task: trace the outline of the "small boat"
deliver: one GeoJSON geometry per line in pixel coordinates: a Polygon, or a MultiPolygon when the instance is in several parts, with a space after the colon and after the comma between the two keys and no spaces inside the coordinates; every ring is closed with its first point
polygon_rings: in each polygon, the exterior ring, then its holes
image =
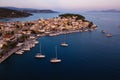
{"type": "Polygon", "coordinates": [[[105,35],[108,37],[112,37],[112,34],[109,33],[105,35]]]}
{"type": "Polygon", "coordinates": [[[40,37],[42,35],[38,34],[37,33],[37,37],[40,37]]]}
{"type": "Polygon", "coordinates": [[[16,52],[14,53],[16,54],[23,54],[24,51],[20,50],[16,52]]]}
{"type": "Polygon", "coordinates": [[[40,45],[40,53],[37,53],[35,56],[35,58],[45,58],[45,54],[44,56],[41,52],[41,43],[40,45]]]}
{"type": "Polygon", "coordinates": [[[89,29],[90,33],[91,32],[95,29],[89,29]]]}
{"type": "Polygon", "coordinates": [[[51,36],[56,36],[56,34],[55,33],[52,33],[48,35],[50,36],[53,37],[51,36]]]}
{"type": "Polygon", "coordinates": [[[49,61],[52,63],[56,63],[61,62],[61,59],[53,58],[49,61]]]}
{"type": "Polygon", "coordinates": [[[106,33],[106,30],[103,30],[100,32],[105,33],[106,33]]]}
{"type": "Polygon", "coordinates": [[[40,54],[42,53],[37,53],[35,56],[35,58],[45,58],[45,55],[40,54]]]}
{"type": "Polygon", "coordinates": [[[82,32],[84,30],[79,30],[79,32],[82,32]]]}
{"type": "Polygon", "coordinates": [[[30,36],[30,39],[35,39],[35,37],[34,36],[30,36]]]}
{"type": "Polygon", "coordinates": [[[40,43],[38,41],[34,41],[35,45],[36,44],[40,43]]]}
{"type": "Polygon", "coordinates": [[[27,46],[22,49],[22,50],[26,51],[30,51],[30,47],[27,46]]]}
{"type": "Polygon", "coordinates": [[[66,47],[69,45],[66,43],[66,33],[64,37],[64,42],[60,44],[61,46],[66,47]]]}
{"type": "Polygon", "coordinates": [[[65,43],[61,43],[61,46],[66,47],[68,46],[68,44],[64,42],[65,43]]]}
{"type": "Polygon", "coordinates": [[[50,62],[53,63],[57,63],[61,62],[61,59],[58,59],[57,54],[57,47],[55,47],[55,49],[56,57],[51,59],[50,62]]]}
{"type": "Polygon", "coordinates": [[[87,29],[83,30],[86,32],[89,30],[87,29]]]}
{"type": "Polygon", "coordinates": [[[33,42],[30,46],[31,48],[36,46],[35,45],[33,42]]]}

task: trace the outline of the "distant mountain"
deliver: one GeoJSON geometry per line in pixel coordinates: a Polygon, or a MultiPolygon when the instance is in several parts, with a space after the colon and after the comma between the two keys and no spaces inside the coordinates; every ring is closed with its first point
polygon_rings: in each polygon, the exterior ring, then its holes
{"type": "Polygon", "coordinates": [[[23,9],[25,10],[21,10],[25,12],[36,13],[58,13],[58,12],[51,10],[41,10],[33,9],[35,10],[27,9],[23,9]]]}
{"type": "Polygon", "coordinates": [[[24,12],[35,13],[57,13],[59,12],[55,11],[48,9],[41,10],[37,9],[27,8],[22,8],[10,7],[3,7],[1,8],[13,9],[11,10],[16,10],[24,12]]]}
{"type": "Polygon", "coordinates": [[[120,13],[120,10],[112,9],[108,9],[110,10],[104,10],[96,11],[98,10],[92,11],[88,11],[91,12],[111,12],[116,13],[120,13]]]}
{"type": "Polygon", "coordinates": [[[103,10],[100,12],[120,12],[120,10],[112,9],[108,10],[103,10]]]}
{"type": "Polygon", "coordinates": [[[0,18],[16,18],[23,17],[27,17],[31,15],[33,15],[27,12],[22,12],[17,10],[13,10],[5,8],[0,8],[0,18]]]}

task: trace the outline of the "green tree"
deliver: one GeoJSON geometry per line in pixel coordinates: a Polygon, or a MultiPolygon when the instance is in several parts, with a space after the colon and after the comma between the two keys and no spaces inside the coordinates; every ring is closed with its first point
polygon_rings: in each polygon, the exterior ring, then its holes
{"type": "Polygon", "coordinates": [[[84,20],[85,18],[85,17],[79,14],[74,14],[66,13],[68,14],[64,14],[58,15],[63,18],[63,17],[67,18],[72,17],[76,17],[76,20],[84,20]]]}

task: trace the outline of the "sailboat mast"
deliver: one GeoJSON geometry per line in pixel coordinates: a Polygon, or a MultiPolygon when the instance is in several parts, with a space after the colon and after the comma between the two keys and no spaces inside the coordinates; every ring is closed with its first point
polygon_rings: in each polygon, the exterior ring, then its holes
{"type": "Polygon", "coordinates": [[[55,48],[56,57],[57,59],[57,45],[55,48]]]}
{"type": "Polygon", "coordinates": [[[66,43],[66,34],[64,34],[64,43],[66,43]]]}
{"type": "Polygon", "coordinates": [[[64,43],[66,43],[67,33],[65,31],[64,38],[64,43]]]}
{"type": "Polygon", "coordinates": [[[39,44],[40,50],[40,54],[41,52],[41,44],[39,44]]]}

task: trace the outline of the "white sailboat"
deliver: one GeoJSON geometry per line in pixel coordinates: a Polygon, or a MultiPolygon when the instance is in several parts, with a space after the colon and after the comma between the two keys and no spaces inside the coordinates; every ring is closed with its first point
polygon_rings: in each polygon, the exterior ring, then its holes
{"type": "Polygon", "coordinates": [[[56,63],[61,62],[61,59],[58,59],[57,54],[57,47],[55,47],[55,49],[56,57],[51,59],[50,62],[52,63],[56,63]]]}
{"type": "Polygon", "coordinates": [[[17,54],[21,54],[19,55],[23,54],[24,51],[20,50],[14,53],[17,54]]]}
{"type": "Polygon", "coordinates": [[[112,37],[112,34],[108,33],[105,35],[108,37],[112,37]]]}
{"type": "Polygon", "coordinates": [[[64,36],[64,42],[60,44],[61,46],[66,47],[69,45],[66,43],[66,33],[64,36]]]}
{"type": "Polygon", "coordinates": [[[41,52],[41,43],[40,45],[40,53],[37,53],[35,56],[35,58],[45,58],[45,54],[44,56],[41,52]]]}

